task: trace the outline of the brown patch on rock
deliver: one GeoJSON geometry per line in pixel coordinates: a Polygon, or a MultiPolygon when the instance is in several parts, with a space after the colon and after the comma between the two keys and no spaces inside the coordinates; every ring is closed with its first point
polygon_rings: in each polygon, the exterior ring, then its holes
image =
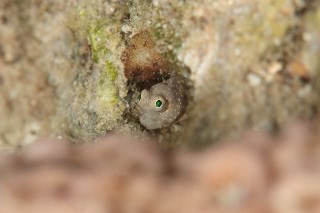
{"type": "Polygon", "coordinates": [[[159,52],[157,52],[154,41],[152,39],[150,32],[146,31],[142,31],[131,38],[128,45],[127,49],[123,53],[121,59],[125,66],[125,75],[129,80],[137,83],[147,81],[157,81],[162,78],[168,76],[169,72],[169,69],[167,64],[159,52]]]}

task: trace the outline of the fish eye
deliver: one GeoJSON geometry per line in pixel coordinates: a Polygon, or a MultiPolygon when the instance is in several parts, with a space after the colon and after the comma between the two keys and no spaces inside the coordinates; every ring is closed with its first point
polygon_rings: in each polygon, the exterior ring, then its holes
{"type": "Polygon", "coordinates": [[[158,111],[162,111],[164,108],[166,104],[166,100],[162,97],[158,95],[156,96],[155,96],[151,99],[149,103],[150,103],[150,106],[153,110],[158,111]]]}
{"type": "Polygon", "coordinates": [[[161,108],[163,104],[163,102],[162,101],[158,99],[157,101],[156,99],[155,105],[157,108],[161,108]]]}

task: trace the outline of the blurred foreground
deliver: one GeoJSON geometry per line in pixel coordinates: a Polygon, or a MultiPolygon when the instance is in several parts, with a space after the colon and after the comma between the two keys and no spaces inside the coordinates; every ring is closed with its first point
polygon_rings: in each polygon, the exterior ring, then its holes
{"type": "Polygon", "coordinates": [[[281,130],[277,137],[270,136],[263,133],[250,133],[242,140],[211,146],[206,149],[197,151],[185,150],[166,151],[149,143],[135,141],[131,138],[121,136],[106,136],[94,144],[88,144],[74,149],[65,145],[60,141],[45,139],[28,147],[19,153],[12,154],[4,153],[0,154],[0,212],[10,213],[15,212],[35,213],[40,212],[50,213],[55,212],[65,213],[74,212],[124,212],[131,213],[140,212],[175,213],[179,212],[188,213],[206,212],[229,213],[305,213],[320,212],[320,146],[318,142],[320,129],[318,125],[296,124],[281,130]]]}

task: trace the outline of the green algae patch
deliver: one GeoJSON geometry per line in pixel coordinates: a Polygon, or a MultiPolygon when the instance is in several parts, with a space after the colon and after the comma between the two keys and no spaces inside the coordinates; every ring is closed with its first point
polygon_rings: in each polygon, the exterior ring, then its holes
{"type": "Polygon", "coordinates": [[[120,100],[119,93],[119,88],[116,81],[118,76],[117,68],[110,62],[106,62],[105,70],[101,74],[99,78],[96,90],[97,94],[98,107],[97,114],[97,131],[100,132],[106,130],[111,130],[117,127],[117,123],[121,122],[123,113],[125,109],[125,104],[120,100]]]}
{"type": "Polygon", "coordinates": [[[123,100],[127,93],[126,82],[123,71],[124,69],[120,57],[125,47],[124,42],[121,36],[121,30],[122,18],[126,12],[126,6],[118,2],[105,2],[103,5],[84,0],[82,4],[76,9],[74,18],[70,23],[75,26],[75,30],[79,37],[86,41],[89,50],[88,61],[84,68],[80,70],[77,78],[74,83],[74,100],[69,109],[69,135],[76,139],[93,139],[107,131],[119,130],[123,127],[124,122],[123,113],[126,108],[126,104],[123,100]]]}
{"type": "Polygon", "coordinates": [[[103,71],[102,72],[99,78],[97,90],[98,100],[102,103],[110,102],[112,104],[117,103],[117,90],[114,80],[115,82],[115,80],[117,76],[117,71],[115,67],[113,67],[111,63],[107,63],[106,69],[103,71]]]}
{"type": "Polygon", "coordinates": [[[120,123],[123,121],[122,116],[125,109],[125,105],[119,95],[121,89],[125,88],[126,83],[123,77],[123,70],[121,64],[120,57],[122,50],[121,48],[122,42],[120,35],[120,28],[116,25],[120,23],[110,20],[96,20],[91,23],[87,31],[88,35],[87,35],[91,46],[92,58],[93,63],[96,64],[97,69],[100,74],[96,84],[96,100],[97,104],[96,130],[98,133],[102,133],[107,130],[113,130],[118,128],[120,123]]]}
{"type": "Polygon", "coordinates": [[[95,24],[97,25],[90,26],[90,28],[88,30],[88,39],[90,43],[91,47],[92,55],[92,59],[94,63],[99,63],[101,59],[105,58],[105,57],[108,52],[108,50],[105,45],[108,38],[107,37],[107,33],[105,29],[102,24],[95,24]]]}
{"type": "MultiPolygon", "coordinates": [[[[109,77],[112,81],[115,81],[116,80],[118,76],[118,72],[115,66],[112,66],[114,65],[110,62],[106,62],[106,65],[105,70],[102,74],[102,77],[105,78],[109,77]]],[[[100,84],[104,82],[102,81],[100,81],[100,84]]]]}

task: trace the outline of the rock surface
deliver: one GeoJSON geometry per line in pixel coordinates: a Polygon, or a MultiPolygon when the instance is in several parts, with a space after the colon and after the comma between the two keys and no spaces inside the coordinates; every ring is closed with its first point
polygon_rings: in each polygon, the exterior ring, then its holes
{"type": "Polygon", "coordinates": [[[67,1],[57,0],[39,1],[35,0],[21,1],[2,0],[0,4],[0,105],[0,116],[3,121],[0,125],[0,143],[2,148],[17,148],[29,143],[41,135],[49,135],[81,141],[91,141],[108,131],[154,136],[159,141],[177,144],[184,143],[199,145],[215,142],[222,138],[238,137],[246,128],[275,130],[284,123],[297,118],[313,118],[318,116],[319,96],[319,61],[320,49],[319,24],[319,1],[281,0],[277,1],[271,0],[260,1],[250,0],[203,0],[188,2],[180,0],[161,0],[101,1],[77,0],[67,1]],[[137,91],[127,82],[121,57],[130,39],[143,30],[149,30],[156,45],[156,49],[175,70],[190,80],[190,99],[187,112],[188,119],[164,129],[152,131],[143,128],[131,109],[132,99],[137,91]]]}

